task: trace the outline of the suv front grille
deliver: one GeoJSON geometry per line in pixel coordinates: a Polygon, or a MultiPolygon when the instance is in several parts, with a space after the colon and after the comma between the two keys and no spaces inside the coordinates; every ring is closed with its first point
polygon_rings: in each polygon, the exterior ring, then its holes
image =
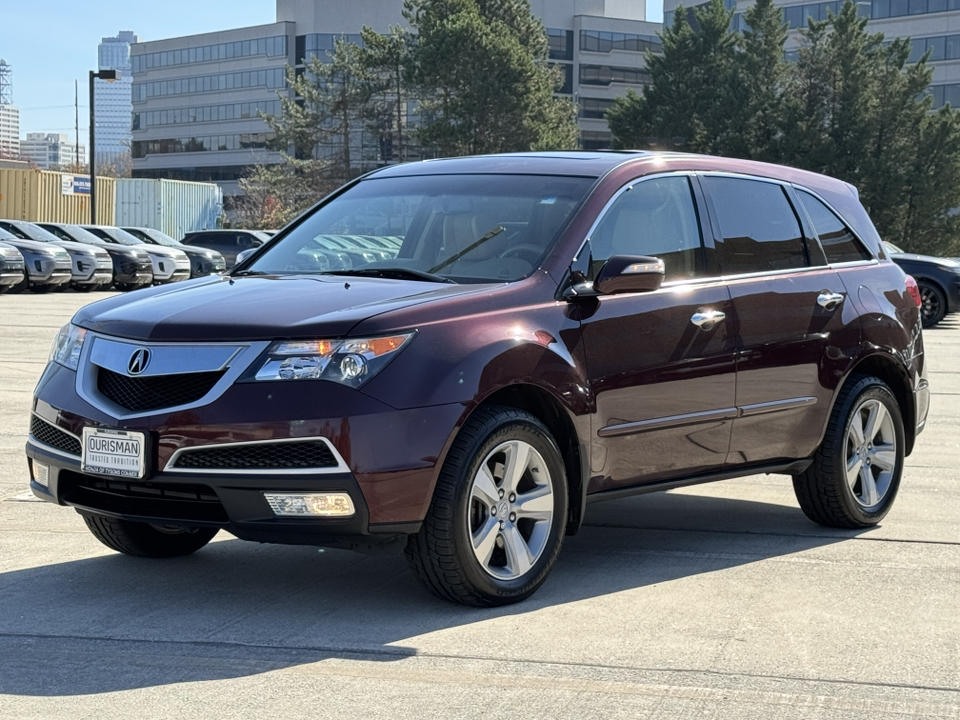
{"type": "Polygon", "coordinates": [[[179,374],[144,377],[131,377],[98,367],[97,387],[100,393],[111,401],[132,412],[144,412],[183,405],[198,401],[208,393],[222,376],[224,371],[179,374]]]}
{"type": "Polygon", "coordinates": [[[83,453],[80,440],[70,434],[34,415],[31,419],[30,428],[30,435],[44,445],[78,457],[83,453]]]}
{"type": "Polygon", "coordinates": [[[228,517],[218,497],[212,488],[203,485],[166,483],[130,482],[120,479],[109,479],[90,476],[71,471],[60,471],[58,490],[61,498],[67,503],[107,512],[158,519],[227,523],[228,517]]]}
{"type": "Polygon", "coordinates": [[[177,458],[173,467],[179,469],[218,470],[239,470],[246,469],[269,470],[304,469],[337,467],[339,463],[326,443],[321,440],[308,440],[299,442],[260,443],[220,447],[216,446],[185,450],[177,458]]]}

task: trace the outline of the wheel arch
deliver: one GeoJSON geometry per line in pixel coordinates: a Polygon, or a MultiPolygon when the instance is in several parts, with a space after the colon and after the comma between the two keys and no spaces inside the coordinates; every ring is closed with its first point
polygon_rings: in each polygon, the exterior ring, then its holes
{"type": "Polygon", "coordinates": [[[909,455],[912,451],[916,436],[916,408],[913,399],[913,391],[909,376],[905,369],[890,356],[880,353],[875,353],[864,358],[851,367],[840,387],[855,381],[858,376],[870,375],[882,380],[892,392],[899,406],[904,425],[904,433],[906,442],[905,455],[909,455]]]}
{"type": "Polygon", "coordinates": [[[582,442],[571,413],[558,398],[542,387],[530,384],[513,384],[500,388],[487,396],[469,413],[468,417],[481,408],[492,406],[505,406],[522,410],[532,415],[545,425],[557,444],[564,462],[567,479],[568,500],[567,535],[576,534],[582,522],[589,470],[586,444],[582,442]]]}

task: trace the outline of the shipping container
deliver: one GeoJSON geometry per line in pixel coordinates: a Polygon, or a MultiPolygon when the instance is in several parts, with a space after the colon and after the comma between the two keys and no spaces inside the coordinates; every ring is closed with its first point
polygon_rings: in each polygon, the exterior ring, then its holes
{"type": "MultiPolygon", "coordinates": [[[[32,169],[18,169],[0,168],[0,218],[22,220],[32,222],[90,223],[90,180],[88,176],[32,169]]],[[[116,200],[116,179],[97,177],[97,223],[102,224],[114,224],[116,200]]]]}
{"type": "Polygon", "coordinates": [[[188,232],[218,227],[222,211],[222,190],[217,184],[159,179],[133,179],[117,179],[116,196],[116,225],[128,227],[147,227],[159,230],[179,240],[188,232]]]}

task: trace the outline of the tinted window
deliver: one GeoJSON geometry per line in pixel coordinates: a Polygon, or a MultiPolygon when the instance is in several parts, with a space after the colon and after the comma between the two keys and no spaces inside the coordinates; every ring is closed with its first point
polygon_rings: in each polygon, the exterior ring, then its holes
{"type": "Polygon", "coordinates": [[[719,220],[722,242],[718,243],[717,251],[722,271],[725,275],[769,271],[802,267],[807,264],[800,225],[783,189],[779,184],[746,179],[705,176],[703,180],[719,220]]]}
{"type": "Polygon", "coordinates": [[[665,280],[689,278],[702,273],[701,235],[689,181],[686,177],[667,177],[639,182],[621,194],[606,212],[591,237],[591,246],[595,268],[612,255],[635,255],[660,257],[666,265],[665,280]]]}
{"type": "Polygon", "coordinates": [[[871,259],[870,255],[862,246],[852,232],[835,213],[816,197],[804,191],[798,191],[801,202],[810,216],[829,263],[851,262],[871,259]]]}
{"type": "Polygon", "coordinates": [[[558,232],[593,183],[593,178],[531,175],[479,174],[368,178],[314,211],[281,239],[259,255],[249,269],[268,273],[301,272],[320,272],[383,268],[398,268],[437,274],[460,282],[519,279],[531,273],[555,240],[558,232]],[[347,268],[341,251],[350,252],[347,268]],[[383,241],[388,247],[383,248],[374,241],[383,241]]]}

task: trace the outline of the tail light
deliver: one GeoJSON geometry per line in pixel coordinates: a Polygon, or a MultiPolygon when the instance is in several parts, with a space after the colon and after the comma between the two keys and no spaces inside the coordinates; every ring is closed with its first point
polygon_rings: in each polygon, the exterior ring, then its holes
{"type": "Polygon", "coordinates": [[[918,309],[921,306],[923,301],[917,283],[913,277],[907,274],[905,282],[906,288],[912,297],[918,309]]]}

